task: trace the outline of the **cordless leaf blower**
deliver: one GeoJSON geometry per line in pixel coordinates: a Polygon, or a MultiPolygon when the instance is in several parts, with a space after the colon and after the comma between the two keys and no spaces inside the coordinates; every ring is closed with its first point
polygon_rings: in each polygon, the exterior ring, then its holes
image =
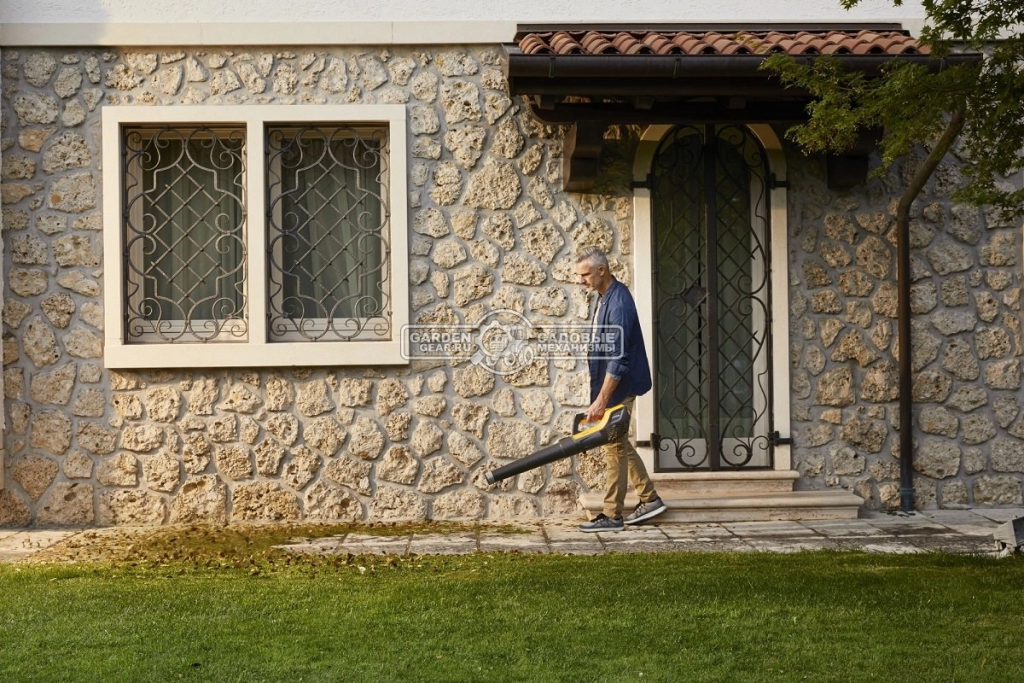
{"type": "Polygon", "coordinates": [[[624,405],[616,405],[606,410],[600,421],[583,431],[578,431],[586,414],[576,414],[573,423],[573,435],[562,438],[557,442],[499,468],[485,473],[486,483],[491,484],[563,458],[569,457],[620,439],[627,433],[631,414],[624,405]]]}

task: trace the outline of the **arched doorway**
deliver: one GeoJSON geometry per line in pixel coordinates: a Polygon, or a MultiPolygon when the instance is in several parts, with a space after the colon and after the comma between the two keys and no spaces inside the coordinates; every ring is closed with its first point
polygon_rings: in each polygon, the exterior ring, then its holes
{"type": "Polygon", "coordinates": [[[786,319],[784,247],[781,261],[773,255],[772,243],[779,240],[775,203],[780,201],[784,218],[785,197],[762,139],[779,142],[766,126],[756,135],[753,127],[734,124],[688,124],[649,130],[636,165],[647,169],[637,193],[637,290],[651,316],[645,330],[651,355],[655,388],[639,410],[640,438],[650,433],[648,456],[655,473],[789,468],[788,446],[780,461],[777,419],[785,419],[783,434],[788,434],[788,376],[783,353],[780,373],[777,346],[788,347],[786,335],[773,325],[773,307],[786,319]],[[782,389],[784,401],[775,400],[782,389]]]}

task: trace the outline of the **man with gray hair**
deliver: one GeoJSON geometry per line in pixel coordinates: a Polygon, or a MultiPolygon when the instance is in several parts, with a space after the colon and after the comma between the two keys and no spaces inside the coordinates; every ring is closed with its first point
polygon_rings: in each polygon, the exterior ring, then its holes
{"type": "MultiPolygon", "coordinates": [[[[586,421],[598,421],[608,407],[623,404],[632,414],[636,396],[644,394],[652,388],[652,378],[634,300],[627,287],[611,274],[607,256],[598,247],[590,246],[578,252],[575,271],[585,288],[598,294],[592,329],[596,334],[611,335],[613,353],[590,353],[588,359],[590,377],[591,403],[586,412],[586,421]]],[[[624,524],[637,524],[664,512],[668,508],[658,495],[642,461],[625,433],[621,439],[605,446],[607,476],[603,513],[579,527],[585,532],[622,531],[624,524]],[[633,512],[623,520],[622,511],[627,490],[627,477],[637,491],[640,502],[633,512]]]]}

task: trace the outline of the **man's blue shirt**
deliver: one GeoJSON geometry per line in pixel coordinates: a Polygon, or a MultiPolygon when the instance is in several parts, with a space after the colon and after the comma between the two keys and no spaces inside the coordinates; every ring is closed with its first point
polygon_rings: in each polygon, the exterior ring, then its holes
{"type": "Polygon", "coordinates": [[[595,329],[600,334],[611,334],[613,353],[590,353],[588,359],[591,390],[591,402],[596,400],[607,374],[619,381],[608,405],[613,406],[622,402],[626,397],[643,395],[652,388],[652,380],[637,312],[633,298],[627,287],[617,280],[614,280],[601,298],[595,329]],[[616,360],[612,356],[619,356],[616,360]]]}

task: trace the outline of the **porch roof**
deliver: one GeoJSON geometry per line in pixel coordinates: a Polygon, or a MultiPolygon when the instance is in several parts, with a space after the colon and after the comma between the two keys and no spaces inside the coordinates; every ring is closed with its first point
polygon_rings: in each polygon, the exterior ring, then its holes
{"type": "Polygon", "coordinates": [[[904,31],[891,29],[831,30],[818,31],[797,29],[787,30],[739,30],[731,32],[719,30],[696,31],[692,30],[624,30],[620,31],[578,30],[521,31],[517,36],[519,50],[525,55],[599,55],[765,55],[782,52],[792,55],[928,55],[930,50],[904,31]]]}
{"type": "Polygon", "coordinates": [[[896,60],[919,63],[933,69],[982,58],[981,54],[951,54],[940,60],[931,56],[930,50],[895,23],[852,26],[822,26],[800,25],[754,26],[736,25],[608,26],[520,26],[514,44],[504,46],[508,57],[506,68],[510,94],[526,96],[535,116],[548,123],[573,124],[566,141],[565,174],[566,189],[587,190],[593,183],[602,132],[607,125],[700,122],[726,122],[791,124],[804,120],[810,97],[804,89],[784,87],[776,76],[760,68],[770,54],[785,53],[806,64],[827,55],[837,58],[842,68],[876,75],[886,63],[896,60]]]}
{"type": "Polygon", "coordinates": [[[803,119],[808,93],[796,88],[784,88],[777,78],[760,68],[770,54],[785,53],[804,63],[828,55],[838,59],[843,68],[876,74],[883,65],[894,60],[914,62],[936,69],[955,63],[981,59],[981,54],[952,54],[940,60],[932,57],[929,49],[896,25],[879,24],[845,28],[804,26],[748,27],[741,26],[583,27],[520,26],[513,45],[506,45],[508,78],[511,94],[532,97],[538,117],[555,124],[580,120],[587,107],[580,105],[599,103],[608,123],[658,122],[658,101],[671,101],[670,120],[742,120],[746,122],[791,122],[803,119]]]}

